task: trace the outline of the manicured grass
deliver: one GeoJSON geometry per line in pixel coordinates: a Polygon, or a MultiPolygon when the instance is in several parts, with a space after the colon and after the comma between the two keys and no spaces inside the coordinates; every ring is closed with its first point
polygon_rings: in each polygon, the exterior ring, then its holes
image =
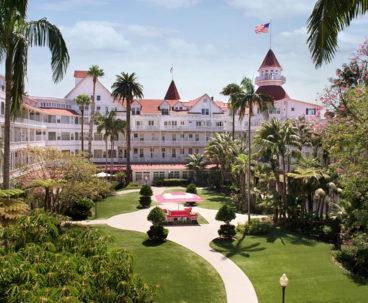
{"type": "Polygon", "coordinates": [[[240,237],[232,243],[215,240],[211,246],[233,260],[249,277],[255,287],[260,303],[268,303],[281,302],[281,291],[278,278],[285,272],[290,280],[286,292],[286,302],[291,303],[351,303],[367,302],[368,294],[368,284],[362,285],[354,282],[347,272],[334,263],[331,250],[328,244],[314,241],[280,230],[276,230],[267,237],[253,236],[240,237]]]}
{"type": "Polygon", "coordinates": [[[130,251],[133,256],[135,273],[140,274],[142,278],[152,286],[157,286],[157,293],[156,302],[185,303],[185,302],[218,303],[222,303],[226,302],[226,297],[224,287],[222,281],[217,273],[204,259],[187,249],[179,245],[169,241],[157,246],[153,246],[146,242],[147,237],[144,233],[120,230],[105,226],[99,226],[98,228],[111,237],[113,241],[110,247],[122,247],[130,251]]]}
{"type": "Polygon", "coordinates": [[[126,213],[136,211],[138,210],[137,207],[139,204],[139,192],[134,192],[125,194],[111,196],[101,201],[97,202],[96,206],[97,208],[97,218],[108,218],[115,215],[122,213],[126,213]]]}
{"type": "MultiPolygon", "coordinates": [[[[204,199],[203,200],[203,201],[197,205],[200,207],[217,210],[218,209],[225,204],[233,206],[233,202],[231,198],[220,192],[215,191],[207,188],[198,188],[197,190],[197,194],[204,199]]],[[[178,191],[186,191],[186,188],[182,187],[171,187],[173,188],[169,188],[164,192],[166,193],[178,191]]]]}

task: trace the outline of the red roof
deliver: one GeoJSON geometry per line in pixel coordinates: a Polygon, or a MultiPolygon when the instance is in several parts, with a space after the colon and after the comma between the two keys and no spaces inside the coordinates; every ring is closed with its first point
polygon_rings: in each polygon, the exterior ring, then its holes
{"type": "Polygon", "coordinates": [[[79,116],[79,115],[76,111],[67,109],[63,109],[49,108],[40,108],[40,110],[44,113],[48,115],[66,116],[79,116]]]}
{"type": "Polygon", "coordinates": [[[266,95],[268,95],[272,97],[274,101],[281,100],[288,97],[287,93],[285,91],[282,86],[272,85],[268,85],[266,86],[260,86],[257,90],[256,92],[259,93],[266,95]]]}
{"type": "Polygon", "coordinates": [[[281,66],[278,61],[272,49],[270,49],[267,53],[260,67],[261,70],[261,68],[272,67],[276,67],[281,68],[281,66]]]}
{"type": "Polygon", "coordinates": [[[179,100],[181,99],[177,89],[174,81],[172,79],[172,82],[171,82],[164,99],[167,100],[179,100]]]}
{"type": "Polygon", "coordinates": [[[88,74],[88,72],[86,71],[75,70],[74,73],[74,78],[86,78],[88,74]]]}

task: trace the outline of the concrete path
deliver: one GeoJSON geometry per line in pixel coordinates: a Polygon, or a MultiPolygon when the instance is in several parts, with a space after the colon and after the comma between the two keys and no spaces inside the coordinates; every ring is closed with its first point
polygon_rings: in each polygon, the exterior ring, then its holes
{"type": "MultiPolygon", "coordinates": [[[[169,234],[168,239],[181,245],[191,250],[199,255],[209,262],[217,271],[222,278],[225,288],[228,303],[258,303],[257,295],[252,284],[249,279],[236,264],[222,254],[215,251],[208,245],[213,239],[218,237],[217,231],[222,223],[215,220],[216,210],[213,210],[196,207],[195,211],[201,214],[209,223],[198,226],[168,226],[169,234]]],[[[82,222],[85,224],[106,224],[115,228],[142,232],[145,233],[149,228],[151,224],[146,218],[150,210],[146,209],[130,213],[117,215],[105,220],[95,220],[82,222]]],[[[232,223],[244,222],[248,221],[246,215],[237,214],[236,218],[232,223]]],[[[166,188],[153,188],[154,195],[162,194],[166,188]]],[[[165,207],[171,209],[178,209],[178,204],[173,204],[165,203],[165,207]]]]}

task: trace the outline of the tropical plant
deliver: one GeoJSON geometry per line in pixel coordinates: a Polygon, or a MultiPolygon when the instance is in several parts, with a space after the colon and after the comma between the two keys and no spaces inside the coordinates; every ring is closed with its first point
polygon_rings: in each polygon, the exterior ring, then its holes
{"type": "Polygon", "coordinates": [[[234,163],[232,165],[231,170],[234,177],[234,179],[236,183],[239,187],[239,192],[240,196],[238,208],[240,210],[246,210],[247,206],[242,203],[241,203],[245,197],[246,199],[247,193],[247,185],[249,181],[247,178],[248,164],[248,155],[244,154],[239,154],[236,158],[234,163]]]}
{"type": "Polygon", "coordinates": [[[229,223],[236,218],[236,216],[235,211],[231,207],[227,205],[223,205],[218,211],[215,218],[216,220],[225,222],[225,224],[221,225],[219,230],[218,231],[219,236],[224,238],[227,239],[231,239],[236,235],[235,226],[229,223]]]}
{"type": "Polygon", "coordinates": [[[56,82],[61,81],[69,63],[69,54],[64,40],[61,33],[57,27],[44,18],[36,21],[27,21],[27,16],[28,0],[22,1],[0,1],[0,61],[5,61],[5,107],[4,130],[4,148],[3,171],[3,189],[9,188],[10,172],[10,132],[11,118],[17,116],[20,112],[23,99],[24,89],[24,82],[27,72],[28,49],[33,46],[48,47],[51,53],[51,66],[53,74],[53,80],[56,82]]]}
{"type": "Polygon", "coordinates": [[[187,185],[186,190],[187,193],[197,194],[197,189],[195,184],[191,183],[187,185]]]}
{"type": "Polygon", "coordinates": [[[30,216],[26,216],[18,220],[16,224],[12,224],[1,233],[0,240],[3,244],[0,259],[1,268],[0,283],[0,301],[5,303],[18,302],[93,302],[99,303],[106,302],[136,302],[149,303],[153,302],[153,289],[146,284],[133,271],[133,265],[132,256],[124,249],[110,249],[107,238],[95,228],[64,224],[64,218],[37,211],[30,216]]]}
{"type": "Polygon", "coordinates": [[[104,75],[104,71],[97,65],[92,65],[89,69],[87,73],[88,76],[92,78],[93,84],[93,90],[91,103],[90,110],[89,131],[88,136],[88,154],[89,158],[92,158],[92,148],[93,132],[95,120],[96,95],[96,86],[98,78],[103,77],[104,75]]]}
{"type": "Polygon", "coordinates": [[[206,164],[205,163],[204,155],[202,154],[190,154],[187,159],[186,162],[186,166],[189,170],[193,170],[195,173],[195,182],[198,182],[199,175],[202,170],[204,169],[206,164]]]}
{"type": "Polygon", "coordinates": [[[116,76],[116,80],[112,87],[112,95],[115,101],[121,102],[126,108],[126,117],[127,129],[126,133],[127,145],[127,176],[128,182],[132,180],[131,166],[130,162],[131,142],[131,106],[135,98],[139,99],[143,98],[143,87],[137,80],[135,73],[130,74],[124,72],[116,76]]]}
{"type": "Polygon", "coordinates": [[[310,15],[307,26],[308,36],[307,42],[309,46],[312,56],[312,58],[316,66],[320,66],[325,62],[330,62],[333,58],[338,46],[338,34],[350,25],[351,21],[360,15],[364,15],[368,10],[368,2],[365,0],[345,1],[318,0],[315,5],[311,15],[310,15]]]}
{"type": "Polygon", "coordinates": [[[225,86],[221,92],[222,95],[229,96],[229,106],[232,117],[232,135],[233,141],[235,138],[235,118],[240,102],[240,101],[244,96],[244,94],[243,87],[235,83],[231,83],[226,86],[225,86]]]}
{"type": "Polygon", "coordinates": [[[103,139],[105,143],[105,170],[107,170],[108,156],[108,141],[110,137],[111,133],[112,125],[112,120],[116,113],[112,111],[113,112],[110,112],[108,116],[98,115],[97,114],[96,121],[97,129],[97,133],[102,134],[103,132],[103,139]]]}
{"type": "Polygon", "coordinates": [[[85,108],[89,106],[91,102],[91,100],[89,96],[84,94],[80,94],[75,100],[80,109],[81,113],[81,148],[82,154],[84,151],[84,120],[85,108]]]}
{"type": "Polygon", "coordinates": [[[244,95],[239,101],[237,106],[240,120],[243,120],[244,116],[248,113],[248,172],[247,170],[248,178],[247,199],[248,219],[249,222],[251,218],[250,216],[251,210],[251,170],[252,148],[251,123],[252,117],[254,114],[254,110],[256,109],[266,117],[268,117],[269,110],[273,107],[273,100],[270,96],[261,93],[257,93],[251,80],[245,77],[242,81],[241,85],[244,89],[244,95]]]}
{"type": "MultiPolygon", "coordinates": [[[[110,136],[110,141],[111,151],[112,153],[115,149],[115,143],[119,138],[120,133],[124,136],[127,128],[127,122],[120,119],[116,119],[115,117],[117,112],[113,111],[109,113],[109,116],[112,115],[112,117],[110,117],[111,121],[110,136]],[[115,113],[113,116],[112,113],[115,113]]],[[[113,166],[113,152],[111,155],[111,166],[113,166]]]]}
{"type": "Polygon", "coordinates": [[[262,124],[261,128],[257,131],[254,142],[258,150],[258,155],[265,161],[269,162],[274,174],[279,192],[281,193],[283,204],[283,216],[286,217],[287,199],[287,159],[295,158],[300,155],[300,139],[297,133],[297,130],[291,120],[280,121],[274,117],[270,122],[266,122],[262,124]],[[282,180],[280,180],[279,172],[281,169],[281,174],[282,180]]]}
{"type": "Polygon", "coordinates": [[[28,207],[21,197],[24,193],[24,191],[17,189],[9,189],[5,190],[0,190],[0,225],[6,225],[17,220],[19,218],[27,213],[28,207]]]}

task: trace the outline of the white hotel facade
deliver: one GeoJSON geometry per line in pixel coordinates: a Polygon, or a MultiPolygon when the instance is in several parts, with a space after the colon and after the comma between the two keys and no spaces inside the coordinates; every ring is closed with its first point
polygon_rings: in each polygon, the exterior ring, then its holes
{"type": "MultiPolygon", "coordinates": [[[[193,100],[186,100],[181,98],[173,80],[163,99],[146,99],[134,101],[132,108],[131,128],[132,126],[131,140],[132,144],[131,157],[133,173],[133,179],[139,182],[145,179],[149,182],[156,177],[171,177],[180,178],[186,176],[184,163],[188,155],[194,153],[203,153],[210,138],[217,132],[232,132],[232,118],[227,103],[213,100],[207,93],[193,100]]],[[[11,171],[15,171],[29,162],[24,149],[30,146],[51,147],[70,153],[76,153],[81,150],[80,134],[81,120],[79,107],[74,100],[80,94],[92,95],[92,78],[87,76],[85,71],[74,71],[75,85],[64,98],[25,96],[22,115],[12,123],[11,134],[11,171]]],[[[271,95],[274,100],[275,108],[269,118],[275,117],[281,120],[303,116],[312,121],[319,120],[319,112],[321,107],[313,103],[296,100],[289,97],[282,86],[286,80],[282,73],[282,68],[272,50],[269,50],[258,71],[259,75],[255,81],[259,91],[271,95]]],[[[115,144],[116,148],[105,153],[105,145],[101,135],[95,131],[92,147],[93,161],[97,163],[104,163],[106,158],[113,158],[114,164],[124,164],[126,160],[126,140],[122,135],[115,144]]],[[[96,88],[96,112],[103,114],[116,110],[119,118],[125,120],[126,110],[124,106],[114,101],[109,90],[98,80],[96,88]]],[[[0,125],[3,130],[4,118],[4,78],[0,76],[0,125]]],[[[248,128],[246,116],[243,121],[235,120],[235,129],[237,133],[244,133],[248,128]]],[[[261,125],[265,118],[260,114],[256,114],[252,120],[252,134],[261,125]]],[[[85,140],[87,140],[89,108],[85,112],[85,140]]]]}

